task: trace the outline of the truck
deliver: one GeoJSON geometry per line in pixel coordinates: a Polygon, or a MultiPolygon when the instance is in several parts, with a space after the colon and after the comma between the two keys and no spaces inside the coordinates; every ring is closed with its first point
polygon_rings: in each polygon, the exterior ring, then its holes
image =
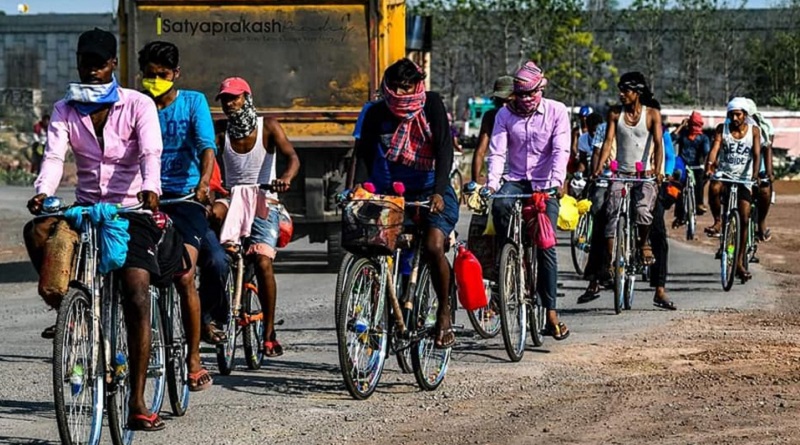
{"type": "MultiPolygon", "coordinates": [[[[354,144],[353,129],[360,110],[379,87],[384,69],[405,55],[406,4],[401,0],[120,0],[118,12],[120,43],[120,82],[127,87],[138,89],[141,82],[136,53],[148,42],[158,40],[172,42],[179,47],[182,74],[177,83],[178,88],[200,91],[205,94],[215,120],[219,123],[225,117],[215,99],[221,80],[234,75],[250,82],[258,114],[278,119],[297,152],[301,163],[300,171],[291,188],[281,199],[294,220],[294,239],[306,237],[313,243],[327,242],[327,263],[337,268],[343,254],[341,243],[341,219],[334,198],[344,187],[347,163],[354,144]]],[[[279,156],[277,166],[279,173],[287,161],[279,156]]]]}

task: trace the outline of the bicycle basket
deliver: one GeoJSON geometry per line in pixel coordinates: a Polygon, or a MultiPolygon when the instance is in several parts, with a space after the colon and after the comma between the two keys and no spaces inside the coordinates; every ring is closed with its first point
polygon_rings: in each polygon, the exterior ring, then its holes
{"type": "Polygon", "coordinates": [[[402,198],[374,195],[368,199],[354,199],[346,205],[342,214],[342,247],[353,253],[363,255],[391,255],[395,250],[397,239],[403,229],[404,211],[404,202],[402,198]]]}

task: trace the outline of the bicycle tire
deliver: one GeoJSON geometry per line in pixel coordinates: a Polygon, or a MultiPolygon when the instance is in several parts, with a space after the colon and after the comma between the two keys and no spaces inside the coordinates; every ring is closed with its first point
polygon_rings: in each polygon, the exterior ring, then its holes
{"type": "MultiPolygon", "coordinates": [[[[419,284],[416,290],[411,328],[419,334],[418,342],[411,348],[411,356],[414,375],[418,385],[422,390],[432,391],[438,388],[445,378],[451,354],[452,348],[439,349],[435,348],[436,334],[436,324],[439,302],[432,282],[430,270],[427,264],[421,264],[419,275],[419,284]]],[[[455,289],[452,282],[454,278],[451,270],[451,284],[449,288],[448,303],[452,303],[452,299],[455,289]]],[[[451,323],[454,323],[453,315],[451,310],[451,323]]]]}
{"type": "Polygon", "coordinates": [[[334,318],[335,323],[338,323],[340,303],[342,293],[342,289],[344,286],[347,273],[355,258],[353,254],[349,252],[345,252],[340,266],[337,275],[335,291],[334,312],[335,310],[334,318]]]}
{"type": "Polygon", "coordinates": [[[188,347],[181,315],[182,311],[179,299],[175,298],[176,294],[174,286],[161,289],[160,309],[162,324],[165,328],[166,362],[167,387],[169,395],[171,409],[174,416],[179,417],[184,416],[188,408],[190,393],[188,382],[188,368],[186,362],[188,354],[188,347]]]}
{"type": "Polygon", "coordinates": [[[151,400],[152,402],[149,407],[150,412],[157,413],[161,411],[166,394],[167,379],[166,374],[166,344],[164,326],[160,315],[159,302],[159,292],[155,287],[150,287],[151,297],[151,351],[147,374],[147,383],[145,389],[145,400],[151,400]],[[152,392],[152,397],[148,398],[149,392],[152,392]]]}
{"type": "MultiPolygon", "coordinates": [[[[129,351],[127,339],[127,328],[120,298],[115,294],[112,299],[109,339],[111,350],[112,382],[107,389],[107,401],[108,425],[113,445],[130,445],[134,438],[134,431],[127,429],[127,420],[129,416],[128,401],[130,394],[130,378],[129,351]],[[119,355],[124,355],[124,369],[118,369],[120,366],[119,355]]],[[[115,293],[119,291],[114,287],[115,293]]]]}
{"type": "Polygon", "coordinates": [[[527,316],[522,299],[522,294],[524,286],[524,278],[519,277],[518,262],[519,250],[511,243],[506,243],[501,251],[500,264],[500,270],[503,274],[500,280],[500,295],[501,331],[503,336],[504,346],[509,357],[512,362],[517,362],[522,359],[525,349],[527,316]],[[513,321],[519,326],[519,332],[511,332],[513,321]]]}
{"type": "Polygon", "coordinates": [[[723,224],[723,230],[721,258],[721,270],[722,286],[724,291],[730,291],[734,282],[736,266],[736,261],[740,247],[739,231],[740,229],[740,218],[737,210],[733,210],[728,213],[723,224]]]}
{"type": "Polygon", "coordinates": [[[534,246],[530,251],[531,257],[528,262],[528,273],[530,286],[533,293],[530,299],[530,303],[526,304],[527,312],[527,320],[532,342],[535,347],[541,347],[544,343],[545,337],[543,333],[546,322],[546,310],[542,304],[540,295],[536,292],[538,280],[537,259],[537,250],[534,246]]]}
{"type": "Polygon", "coordinates": [[[752,200],[751,205],[751,211],[748,223],[748,230],[746,239],[747,241],[747,245],[743,247],[745,250],[745,255],[743,263],[743,266],[746,271],[749,271],[749,265],[757,251],[757,244],[755,236],[757,229],[758,212],[756,203],[752,200]]]}
{"type": "MultiPolygon", "coordinates": [[[[257,370],[261,368],[265,354],[264,344],[263,346],[265,323],[263,317],[261,320],[253,321],[246,324],[242,329],[242,340],[245,357],[248,369],[253,370],[257,370]]],[[[258,286],[254,270],[252,265],[248,265],[244,276],[245,284],[243,291],[243,304],[242,311],[249,316],[260,314],[265,315],[260,303],[258,292],[258,286]]]]}
{"type": "Polygon", "coordinates": [[[624,306],[624,297],[625,283],[627,276],[627,266],[625,263],[629,251],[627,231],[625,226],[627,221],[627,216],[621,213],[617,223],[615,242],[615,253],[613,261],[614,281],[614,308],[615,314],[620,314],[624,306]]]}
{"type": "Polygon", "coordinates": [[[575,230],[571,232],[570,236],[571,248],[571,255],[573,264],[576,274],[583,276],[588,259],[589,252],[585,249],[589,244],[591,235],[589,230],[592,216],[589,211],[579,217],[578,225],[575,230]]]}
{"type": "MultiPolygon", "coordinates": [[[[230,267],[225,288],[228,305],[227,321],[224,327],[224,331],[226,336],[226,341],[216,345],[216,355],[218,367],[220,374],[224,376],[230,375],[235,366],[234,362],[236,346],[237,336],[239,330],[238,325],[238,319],[234,315],[233,301],[235,297],[235,291],[238,259],[229,258],[230,267]]],[[[244,288],[242,292],[244,295],[244,288]]]]}
{"type": "Polygon", "coordinates": [[[341,372],[347,390],[354,399],[361,400],[369,398],[377,387],[384,367],[388,341],[388,311],[386,305],[386,297],[380,290],[380,268],[369,258],[357,258],[348,273],[343,290],[337,326],[337,346],[341,372]],[[366,371],[371,371],[364,380],[360,379],[359,365],[362,357],[355,357],[361,347],[366,345],[366,371]],[[363,296],[361,290],[364,285],[368,286],[367,305],[360,301],[363,296]],[[366,317],[361,316],[365,308],[371,309],[366,317]],[[351,347],[357,350],[351,352],[351,347]],[[374,325],[377,320],[378,326],[374,325]]]}
{"type": "MultiPolygon", "coordinates": [[[[97,361],[97,366],[92,367],[91,349],[96,335],[92,328],[92,312],[88,292],[72,286],[62,300],[58,313],[53,348],[53,383],[55,412],[61,444],[73,445],[82,444],[97,445],[100,441],[104,400],[104,368],[101,361],[97,361]],[[70,415],[75,411],[69,409],[67,395],[70,399],[80,395],[83,400],[87,395],[91,402],[93,409],[87,422],[72,426],[74,418],[70,415]],[[79,368],[83,378],[78,389],[75,391],[69,380],[79,368]],[[65,345],[68,352],[77,350],[90,353],[83,357],[64,357],[65,345]],[[76,342],[82,343],[85,347],[74,348],[76,342]],[[91,377],[90,384],[86,385],[86,376],[91,377]],[[73,334],[78,331],[78,335],[73,334]]],[[[97,357],[103,357],[103,341],[98,341],[97,357]]],[[[87,405],[78,401],[79,406],[87,405]]]]}
{"type": "Polygon", "coordinates": [[[490,339],[495,337],[501,332],[501,325],[498,304],[499,294],[491,289],[486,289],[490,293],[488,306],[471,311],[466,311],[469,320],[473,328],[482,339],[490,339]]]}
{"type": "Polygon", "coordinates": [[[694,193],[694,189],[687,187],[687,190],[684,191],[686,198],[686,215],[687,219],[686,238],[687,240],[692,241],[694,240],[696,233],[696,205],[694,193]]]}

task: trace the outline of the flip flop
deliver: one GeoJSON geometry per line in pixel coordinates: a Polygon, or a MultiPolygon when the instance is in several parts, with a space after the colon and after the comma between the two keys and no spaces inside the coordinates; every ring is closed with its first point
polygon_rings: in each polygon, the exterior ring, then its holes
{"type": "Polygon", "coordinates": [[[567,327],[563,322],[560,322],[556,325],[550,325],[546,327],[542,333],[544,335],[553,337],[557,341],[561,341],[566,339],[570,336],[570,331],[567,327]]]}
{"type": "Polygon", "coordinates": [[[440,330],[434,343],[434,347],[437,349],[446,349],[450,348],[455,345],[456,341],[455,330],[451,327],[445,330],[441,331],[440,330]],[[449,340],[444,341],[446,337],[449,340]]]}
{"type": "Polygon", "coordinates": [[[704,230],[705,234],[709,237],[719,237],[720,235],[720,230],[717,229],[712,226],[710,227],[706,227],[704,230]]]}
{"type": "Polygon", "coordinates": [[[41,333],[41,337],[45,339],[53,339],[55,338],[56,330],[56,325],[52,325],[44,329],[41,333]]]}
{"type": "Polygon", "coordinates": [[[151,413],[150,415],[138,414],[134,414],[128,419],[127,428],[132,431],[140,431],[151,432],[163,430],[166,426],[162,419],[161,419],[157,413],[151,413]]]}
{"type": "Polygon", "coordinates": [[[644,265],[650,266],[654,264],[656,260],[654,256],[652,251],[652,247],[648,244],[641,247],[642,255],[642,261],[644,265]]]}
{"type": "Polygon", "coordinates": [[[577,300],[577,304],[584,304],[595,300],[600,297],[600,293],[599,289],[596,291],[591,291],[587,289],[583,294],[579,296],[577,300]]]}
{"type": "Polygon", "coordinates": [[[653,301],[653,305],[660,308],[673,311],[678,309],[677,308],[672,301],[667,301],[659,299],[654,299],[653,301]]]}
{"type": "Polygon", "coordinates": [[[264,352],[265,356],[270,357],[278,357],[283,355],[283,349],[281,344],[276,339],[272,339],[274,340],[265,341],[263,345],[264,347],[264,352]]]}
{"type": "Polygon", "coordinates": [[[188,373],[188,380],[189,390],[192,392],[198,392],[203,391],[207,389],[212,386],[213,380],[210,376],[209,371],[205,368],[200,369],[202,370],[192,373],[188,373]],[[202,378],[208,376],[208,380],[204,383],[201,384],[199,383],[202,378]]]}
{"type": "Polygon", "coordinates": [[[746,271],[737,271],[735,276],[741,280],[741,284],[744,284],[751,279],[752,279],[752,275],[750,272],[746,271]]]}
{"type": "Polygon", "coordinates": [[[221,344],[227,341],[227,336],[225,332],[217,328],[213,323],[209,323],[202,327],[202,341],[208,344],[212,345],[216,345],[221,344]]]}

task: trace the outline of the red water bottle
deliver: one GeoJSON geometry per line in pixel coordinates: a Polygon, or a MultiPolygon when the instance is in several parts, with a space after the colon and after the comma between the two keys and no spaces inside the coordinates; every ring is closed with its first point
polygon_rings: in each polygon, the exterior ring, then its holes
{"type": "Polygon", "coordinates": [[[458,297],[461,304],[464,309],[470,311],[488,306],[488,301],[484,285],[481,265],[476,257],[463,244],[459,244],[454,264],[455,274],[458,290],[458,297]]]}

